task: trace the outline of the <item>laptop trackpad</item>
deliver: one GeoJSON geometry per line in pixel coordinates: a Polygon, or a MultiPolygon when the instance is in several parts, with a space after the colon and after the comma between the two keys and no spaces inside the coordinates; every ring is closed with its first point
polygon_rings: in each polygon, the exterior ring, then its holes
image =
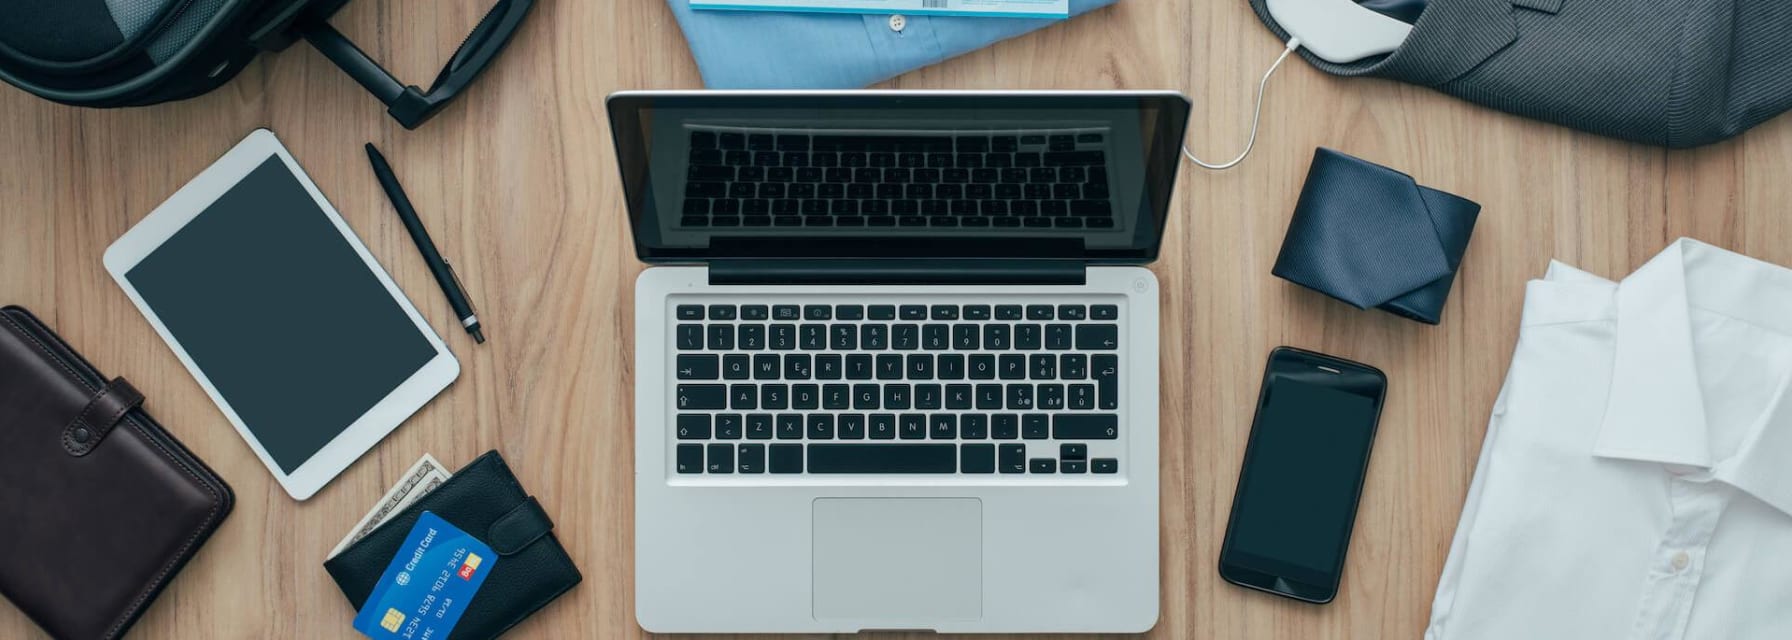
{"type": "Polygon", "coordinates": [[[973,498],[826,498],[813,501],[814,618],[867,621],[867,628],[918,628],[931,621],[981,619],[983,529],[980,500],[973,498]],[[889,627],[877,626],[876,621],[889,621],[889,627]]]}

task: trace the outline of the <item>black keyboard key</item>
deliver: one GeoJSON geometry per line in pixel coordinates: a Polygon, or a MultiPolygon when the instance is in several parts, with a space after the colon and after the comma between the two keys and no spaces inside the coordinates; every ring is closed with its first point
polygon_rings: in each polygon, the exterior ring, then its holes
{"type": "Polygon", "coordinates": [[[1019,320],[1024,318],[1023,307],[1020,305],[1000,305],[995,308],[995,319],[1000,320],[1019,320]]]}
{"type": "Polygon", "coordinates": [[[791,321],[800,319],[801,308],[796,305],[777,305],[772,307],[772,315],[774,320],[785,321],[791,321]]]}
{"type": "Polygon", "coordinates": [[[773,474],[801,474],[804,468],[803,446],[799,444],[771,444],[769,448],[769,455],[768,470],[773,474]]]}
{"type": "Polygon", "coordinates": [[[868,312],[868,318],[871,320],[894,320],[896,317],[896,308],[892,305],[874,305],[869,307],[868,312]]]}
{"type": "Polygon", "coordinates": [[[1113,324],[1089,324],[1077,326],[1076,331],[1075,345],[1078,350],[1094,351],[1101,350],[1114,350],[1118,348],[1118,326],[1113,324]]]}
{"type": "Polygon", "coordinates": [[[742,320],[757,321],[763,321],[769,319],[769,311],[767,305],[744,305],[740,307],[740,316],[742,320]]]}
{"type": "Polygon", "coordinates": [[[968,440],[981,440],[989,437],[988,428],[988,416],[981,414],[968,414],[961,417],[961,438],[968,440]]]}
{"type": "Polygon", "coordinates": [[[677,326],[677,342],[679,350],[701,350],[704,346],[703,326],[695,324],[682,324],[677,326]]]}
{"type": "Polygon", "coordinates": [[[806,380],[811,378],[812,364],[811,357],[807,354],[789,354],[784,357],[783,364],[784,378],[788,380],[806,380]]]}
{"type": "Polygon", "coordinates": [[[800,327],[799,336],[799,346],[802,350],[813,351],[825,350],[827,341],[826,325],[816,324],[805,324],[800,327]]]}
{"type": "Polygon", "coordinates": [[[1044,336],[1044,347],[1049,350],[1066,350],[1071,348],[1073,340],[1073,326],[1063,324],[1052,324],[1045,327],[1044,336]]]}
{"type": "Polygon", "coordinates": [[[711,474],[734,474],[734,457],[735,445],[723,443],[707,444],[707,472],[711,474]]]}
{"type": "Polygon", "coordinates": [[[923,320],[927,318],[928,308],[923,305],[902,305],[900,308],[900,317],[904,320],[923,320]]]}
{"type": "Polygon", "coordinates": [[[739,354],[733,354],[722,357],[722,369],[724,378],[730,380],[742,380],[749,379],[752,373],[753,366],[748,356],[739,354]]]}
{"type": "Polygon", "coordinates": [[[960,447],[960,472],[967,474],[990,474],[995,472],[995,444],[965,444],[960,447]]]}
{"type": "Polygon", "coordinates": [[[766,338],[765,333],[766,329],[765,325],[751,324],[743,324],[738,327],[738,334],[737,345],[740,350],[757,351],[765,348],[766,338]]]}
{"type": "Polygon", "coordinates": [[[1001,409],[1003,404],[1003,387],[999,384],[980,384],[975,386],[976,400],[976,408],[986,410],[1001,409]]]}
{"type": "Polygon", "coordinates": [[[747,414],[745,418],[745,437],[750,440],[770,440],[774,435],[773,417],[769,414],[747,414]]]}
{"type": "Polygon", "coordinates": [[[1002,324],[991,324],[983,326],[983,347],[990,350],[1007,350],[1011,345],[1011,326],[1002,324]]]}
{"type": "Polygon", "coordinates": [[[834,438],[835,424],[833,414],[812,414],[807,417],[807,430],[808,438],[812,440],[830,440],[834,438]]]}
{"type": "Polygon", "coordinates": [[[1023,135],[1020,140],[1021,144],[1031,146],[1045,145],[1048,142],[1046,136],[1042,135],[1023,135]]]}
{"type": "Polygon", "coordinates": [[[1063,460],[1060,464],[1060,472],[1066,474],[1082,474],[1086,473],[1087,467],[1087,462],[1083,460],[1063,460]]]}
{"type": "Polygon", "coordinates": [[[1015,325],[1014,348],[1022,350],[1039,350],[1042,345],[1042,326],[1035,324],[1015,325]]]}
{"type": "Polygon", "coordinates": [[[949,348],[951,343],[949,326],[944,324],[932,324],[925,326],[923,330],[922,345],[926,350],[945,350],[949,348]]]}
{"type": "MultiPolygon", "coordinates": [[[[866,350],[882,350],[886,348],[888,341],[888,326],[880,324],[866,324],[859,328],[858,338],[860,342],[856,348],[866,350]]],[[[843,344],[842,340],[836,340],[836,344],[843,344]]],[[[839,331],[838,325],[835,331],[839,331]]]]}
{"type": "Polygon", "coordinates": [[[1050,305],[1028,305],[1026,308],[1026,315],[1028,320],[1050,320],[1054,319],[1054,308],[1050,305]]]}
{"type": "Polygon", "coordinates": [[[1032,385],[1024,384],[1008,385],[1006,408],[1012,410],[1028,410],[1034,408],[1034,390],[1032,385]]]}
{"type": "Polygon", "coordinates": [[[804,308],[804,318],[807,320],[829,320],[832,316],[832,308],[828,305],[806,305],[804,308]]]}
{"type": "Polygon", "coordinates": [[[1054,151],[1065,150],[1070,150],[1075,148],[1075,138],[1073,135],[1060,134],[1049,136],[1049,148],[1054,151]]]}
{"type": "Polygon", "coordinates": [[[1037,391],[1036,404],[1039,409],[1049,411],[1062,410],[1065,406],[1065,386],[1060,384],[1043,384],[1038,386],[1037,391]]]}
{"type": "Polygon", "coordinates": [[[1042,440],[1050,437],[1049,428],[1050,416],[1043,414],[1026,414],[1021,417],[1022,423],[1022,438],[1030,440],[1042,440]]]}
{"type": "Polygon", "coordinates": [[[861,440],[866,438],[866,420],[864,414],[845,414],[839,416],[838,437],[843,440],[861,440]]]}
{"type": "Polygon", "coordinates": [[[1027,364],[1025,356],[1016,354],[1004,354],[998,358],[999,378],[1005,380],[1025,380],[1027,371],[1027,364]]]}
{"type": "Polygon", "coordinates": [[[727,408],[728,390],[723,384],[680,384],[677,389],[676,409],[681,410],[717,410],[727,408]]]}
{"type": "Polygon", "coordinates": [[[858,349],[859,338],[857,325],[848,324],[836,324],[830,330],[830,348],[837,351],[849,351],[858,349]]]}
{"type": "Polygon", "coordinates": [[[904,367],[902,356],[894,354],[881,354],[876,357],[876,379],[881,380],[898,380],[902,379],[904,367]]]}
{"type": "Polygon", "coordinates": [[[999,449],[999,456],[998,467],[1001,473],[1008,474],[1018,474],[1026,472],[1026,446],[1022,444],[1000,444],[999,449]]]}
{"type": "Polygon", "coordinates": [[[677,378],[681,380],[711,380],[716,379],[720,376],[719,357],[715,355],[678,355],[676,361],[675,369],[677,378]]]}
{"type": "Polygon", "coordinates": [[[873,440],[890,440],[896,438],[896,417],[892,414],[871,414],[868,421],[868,430],[869,438],[873,440]]]}
{"type": "Polygon", "coordinates": [[[992,438],[999,440],[1012,440],[1019,438],[1019,416],[1015,414],[997,414],[991,417],[992,438]]]}
{"type": "Polygon", "coordinates": [[[905,370],[907,380],[933,380],[933,368],[934,360],[932,354],[912,354],[907,356],[905,370]]]}
{"type": "Polygon", "coordinates": [[[1103,135],[1099,133],[1084,133],[1077,136],[1077,142],[1081,144],[1099,144],[1103,142],[1103,135]]]}
{"type": "Polygon", "coordinates": [[[835,310],[836,318],[840,320],[860,320],[864,318],[865,312],[865,307],[861,305],[838,305],[835,310]]]}
{"type": "Polygon", "coordinates": [[[750,134],[747,140],[747,148],[751,150],[770,150],[776,148],[773,135],[769,134],[750,134]]]}
{"type": "Polygon", "coordinates": [[[765,444],[739,444],[738,449],[738,469],[741,474],[759,474],[765,472],[765,444]]]}
{"type": "Polygon", "coordinates": [[[1117,416],[1112,414],[1076,414],[1060,414],[1053,416],[1052,437],[1058,440],[1108,440],[1117,439],[1117,416]]]}
{"type": "Polygon", "coordinates": [[[711,417],[706,414],[679,414],[677,418],[676,434],[678,439],[685,440],[706,440],[712,437],[711,417]]]}
{"type": "Polygon", "coordinates": [[[713,149],[717,147],[718,142],[716,132],[708,131],[694,131],[691,135],[691,148],[696,149],[713,149]]]}
{"type": "Polygon", "coordinates": [[[986,354],[971,355],[967,361],[968,377],[974,380],[990,380],[996,378],[997,363],[994,356],[986,354]]]}
{"type": "Polygon", "coordinates": [[[1053,151],[1044,154],[1044,165],[1049,166],[1075,166],[1100,165],[1105,163],[1105,154],[1100,151],[1053,151]]]}
{"type": "Polygon", "coordinates": [[[1085,460],[1087,457],[1087,445],[1078,443],[1064,443],[1060,445],[1060,459],[1065,460],[1085,460]]]}
{"type": "Polygon", "coordinates": [[[1031,460],[1029,466],[1030,473],[1037,474],[1051,474],[1056,473],[1056,460],[1051,458],[1037,458],[1031,460]]]}
{"type": "Polygon", "coordinates": [[[846,378],[850,380],[869,380],[874,377],[873,373],[875,368],[871,354],[851,354],[846,357],[845,362],[846,378]]]}
{"type": "Polygon", "coordinates": [[[1112,410],[1117,409],[1118,401],[1118,366],[1117,355],[1096,355],[1091,357],[1091,376],[1097,382],[1098,396],[1098,407],[1103,410],[1112,410]]]}
{"type": "Polygon", "coordinates": [[[927,432],[927,424],[924,414],[901,414],[898,419],[898,429],[899,437],[904,440],[917,439],[925,439],[927,432]]]}
{"type": "Polygon", "coordinates": [[[1113,474],[1117,473],[1118,467],[1117,459],[1109,458],[1095,458],[1091,462],[1093,473],[1100,474],[1113,474]]]}
{"type": "Polygon", "coordinates": [[[814,378],[821,380],[838,380],[843,378],[843,369],[842,356],[838,354],[823,354],[815,356],[814,367],[814,378]]]}
{"type": "MultiPolygon", "coordinates": [[[[772,410],[789,408],[789,391],[786,385],[762,385],[760,396],[760,404],[765,409],[772,410]]],[[[749,409],[756,407],[739,407],[749,409]]]]}
{"type": "Polygon", "coordinates": [[[903,474],[951,474],[958,470],[957,446],[952,444],[918,444],[812,444],[807,447],[808,471],[812,474],[851,474],[874,473],[903,474]]]}
{"type": "Polygon", "coordinates": [[[753,372],[753,378],[757,380],[778,380],[782,369],[782,361],[778,355],[772,354],[754,355],[752,364],[753,372]]]}
{"type": "Polygon", "coordinates": [[[802,416],[797,414],[780,414],[776,416],[775,423],[776,438],[780,440],[796,440],[802,438],[803,432],[802,416]]]}
{"type": "Polygon", "coordinates": [[[724,440],[741,440],[743,429],[742,416],[738,414],[716,414],[715,421],[716,438],[724,440]]]}
{"type": "Polygon", "coordinates": [[[1086,410],[1093,409],[1095,405],[1095,389],[1094,385],[1085,384],[1069,385],[1066,404],[1069,409],[1076,410],[1086,410]]]}
{"type": "Polygon", "coordinates": [[[935,320],[954,320],[958,319],[959,313],[959,308],[955,305],[933,305],[931,309],[931,317],[935,320]]]}
{"type": "Polygon", "coordinates": [[[697,474],[702,473],[704,467],[703,458],[703,444],[679,444],[676,448],[676,472],[682,474],[697,474]]]}
{"type": "Polygon", "coordinates": [[[980,344],[979,335],[979,326],[972,324],[961,324],[953,326],[952,341],[954,350],[967,351],[977,350],[980,344]]]}
{"type": "Polygon", "coordinates": [[[958,380],[964,378],[964,356],[960,354],[940,354],[936,367],[936,378],[942,380],[958,380]]]}
{"type": "Polygon", "coordinates": [[[819,408],[820,398],[820,389],[818,385],[808,384],[792,385],[790,392],[791,408],[799,410],[814,410],[819,408]]]}
{"type": "Polygon", "coordinates": [[[829,384],[822,387],[822,408],[829,410],[841,410],[850,408],[852,400],[852,390],[847,384],[829,384]]]}
{"type": "Polygon", "coordinates": [[[1059,305],[1057,312],[1060,320],[1085,320],[1087,309],[1082,305],[1059,305]]]}
{"type": "Polygon", "coordinates": [[[759,394],[754,384],[737,384],[730,387],[730,408],[740,410],[749,410],[758,408],[759,394]]]}
{"type": "Polygon", "coordinates": [[[776,147],[781,150],[788,151],[801,151],[809,149],[810,145],[810,139],[808,135],[792,134],[778,135],[776,147]]]}
{"type": "Polygon", "coordinates": [[[952,440],[957,439],[958,431],[957,416],[952,414],[934,414],[929,419],[929,438],[936,440],[952,440]]]}
{"type": "Polygon", "coordinates": [[[1034,380],[1056,380],[1057,368],[1057,357],[1052,354],[1036,354],[1029,357],[1029,366],[1030,378],[1034,380]]]}
{"type": "Polygon", "coordinates": [[[972,385],[966,384],[947,385],[944,389],[944,408],[951,410],[963,410],[972,408],[974,404],[974,389],[972,385]]]}
{"type": "Polygon", "coordinates": [[[1070,214],[1081,217],[1112,217],[1112,208],[1110,202],[1106,200],[1073,200],[1070,205],[1070,214]]]}
{"type": "Polygon", "coordinates": [[[679,305],[676,310],[677,319],[682,320],[702,320],[704,317],[704,309],[702,305],[679,305]]]}
{"type": "Polygon", "coordinates": [[[912,391],[909,385],[903,384],[891,384],[883,387],[883,408],[899,410],[911,408],[912,391]]]}
{"type": "Polygon", "coordinates": [[[1069,380],[1080,380],[1087,377],[1087,356],[1082,354],[1066,354],[1061,357],[1059,372],[1059,378],[1069,380]]]}
{"type": "Polygon", "coordinates": [[[731,325],[722,324],[709,325],[707,332],[707,345],[710,350],[730,350],[734,348],[735,331],[731,325]]]}
{"type": "Polygon", "coordinates": [[[969,320],[991,320],[992,312],[990,305],[968,305],[963,308],[964,315],[964,319],[969,320]]]}

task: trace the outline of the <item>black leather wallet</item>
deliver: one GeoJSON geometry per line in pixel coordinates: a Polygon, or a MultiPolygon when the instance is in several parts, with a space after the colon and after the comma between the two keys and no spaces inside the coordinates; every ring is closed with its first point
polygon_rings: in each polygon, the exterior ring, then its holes
{"type": "Polygon", "coordinates": [[[473,640],[497,637],[578,584],[583,577],[552,533],[552,522],[536,500],[525,492],[497,451],[489,451],[458,471],[446,482],[323,564],[353,606],[359,609],[370,595],[423,511],[431,512],[484,542],[500,555],[498,560],[451,634],[449,640],[473,640]]]}
{"type": "Polygon", "coordinates": [[[1419,185],[1406,174],[1328,149],[1317,149],[1273,274],[1362,309],[1377,308],[1420,322],[1437,325],[1481,208],[1479,204],[1454,195],[1419,185]]]}

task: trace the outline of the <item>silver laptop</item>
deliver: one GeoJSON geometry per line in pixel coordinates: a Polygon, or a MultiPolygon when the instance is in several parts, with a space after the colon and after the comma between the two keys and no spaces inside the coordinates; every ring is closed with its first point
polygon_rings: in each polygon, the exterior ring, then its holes
{"type": "Polygon", "coordinates": [[[646,92],[613,94],[608,104],[638,256],[651,264],[636,284],[636,616],[654,632],[1136,632],[1151,628],[1159,617],[1158,282],[1142,265],[1157,257],[1190,104],[1175,93],[749,92],[646,92]]]}

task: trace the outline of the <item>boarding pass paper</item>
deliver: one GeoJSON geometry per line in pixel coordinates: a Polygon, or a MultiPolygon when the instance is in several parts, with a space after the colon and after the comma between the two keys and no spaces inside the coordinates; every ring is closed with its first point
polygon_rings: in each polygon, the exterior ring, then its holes
{"type": "Polygon", "coordinates": [[[1068,0],[690,0],[690,6],[695,9],[762,11],[786,11],[885,14],[939,15],[1038,18],[1068,18],[1068,0]]]}

